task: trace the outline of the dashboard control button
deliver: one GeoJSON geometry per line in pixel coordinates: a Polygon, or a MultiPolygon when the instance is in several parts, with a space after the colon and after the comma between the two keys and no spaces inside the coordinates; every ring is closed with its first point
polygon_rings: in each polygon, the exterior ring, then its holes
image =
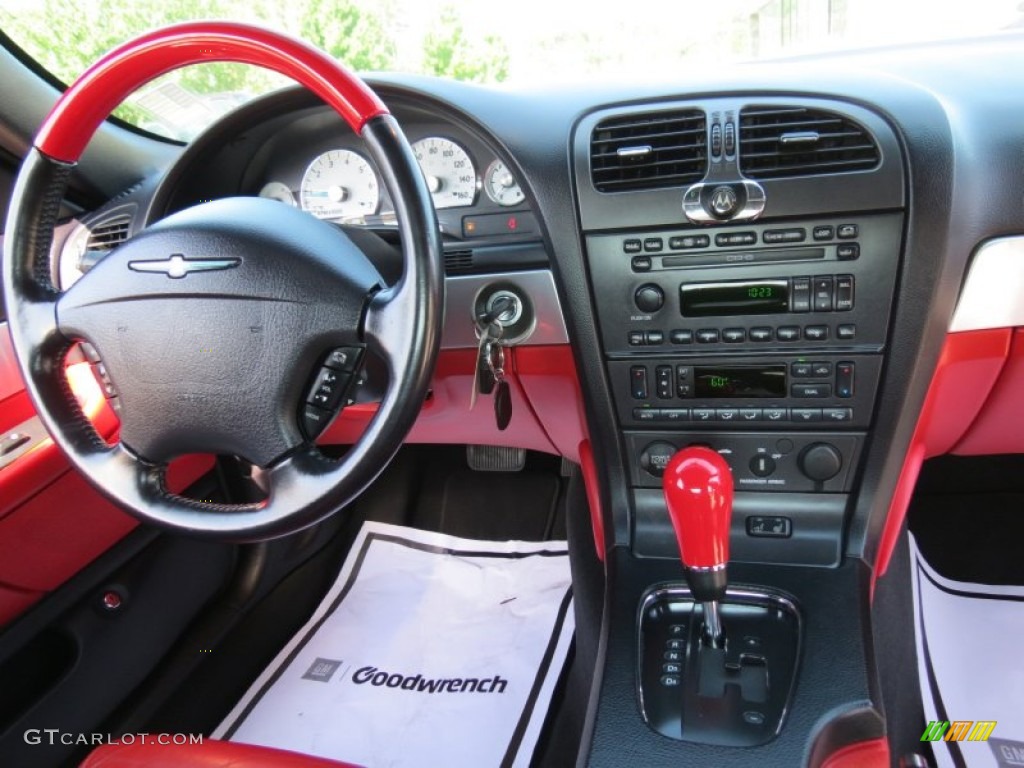
{"type": "Polygon", "coordinates": [[[801,423],[820,422],[822,419],[822,409],[808,408],[793,408],[790,412],[790,420],[795,423],[801,423]]]}
{"type": "Polygon", "coordinates": [[[722,145],[723,141],[721,124],[716,122],[712,125],[711,132],[711,155],[716,160],[720,158],[722,151],[722,145]]]}
{"type": "Polygon", "coordinates": [[[650,257],[644,256],[637,256],[632,258],[631,263],[631,269],[635,272],[646,272],[652,270],[652,261],[650,257]]]}
{"type": "Polygon", "coordinates": [[[834,228],[830,225],[822,225],[814,227],[812,235],[815,241],[822,241],[831,240],[834,235],[834,228]]]}
{"type": "Polygon", "coordinates": [[[679,398],[688,398],[692,396],[693,389],[692,378],[692,367],[679,365],[676,369],[676,396],[679,398]]]}
{"type": "Polygon", "coordinates": [[[776,462],[769,454],[757,454],[750,460],[749,465],[750,471],[757,477],[766,478],[775,472],[776,468],[776,462]]]}
{"type": "Polygon", "coordinates": [[[690,412],[688,408],[668,408],[666,409],[661,409],[661,416],[660,421],[667,422],[684,422],[689,420],[690,412]]]}
{"type": "Polygon", "coordinates": [[[645,345],[646,341],[645,333],[642,331],[630,331],[628,338],[630,346],[641,346],[645,345]]]}
{"type": "MultiPolygon", "coordinates": [[[[649,474],[655,477],[661,477],[669,461],[676,451],[676,446],[663,441],[656,441],[646,446],[640,455],[640,467],[649,474]]],[[[679,659],[667,659],[669,661],[678,661],[679,659]]]]}
{"type": "Polygon", "coordinates": [[[829,335],[829,327],[825,325],[817,325],[813,326],[805,326],[803,333],[805,339],[809,341],[823,341],[828,339],[829,335]]]}
{"type": "Polygon", "coordinates": [[[833,308],[833,298],[834,282],[832,276],[818,276],[813,279],[813,310],[816,312],[830,312],[833,308]]]}
{"type": "Polygon", "coordinates": [[[850,408],[824,408],[822,414],[823,420],[829,422],[836,422],[840,423],[853,421],[853,410],[850,408]]]}
{"type": "Polygon", "coordinates": [[[653,408],[634,408],[632,412],[634,421],[651,422],[659,420],[660,410],[653,408]]]}
{"type": "Polygon", "coordinates": [[[674,395],[674,390],[673,367],[669,365],[660,365],[655,368],[656,396],[660,399],[671,399],[674,395]]]}
{"type": "Polygon", "coordinates": [[[739,419],[739,410],[736,408],[718,408],[716,411],[716,419],[723,422],[738,421],[739,419]]]}
{"type": "Polygon", "coordinates": [[[633,254],[640,253],[642,249],[642,241],[637,238],[631,238],[623,240],[623,251],[628,254],[633,254]]]}
{"type": "Polygon", "coordinates": [[[844,340],[854,340],[856,337],[856,326],[852,324],[845,324],[837,326],[836,331],[837,339],[844,340]]]}
{"type": "Polygon", "coordinates": [[[815,362],[811,364],[812,368],[811,375],[815,378],[830,378],[832,374],[832,364],[828,362],[815,362]]]}
{"type": "Polygon", "coordinates": [[[771,407],[763,409],[764,420],[768,422],[773,422],[786,421],[788,418],[788,409],[771,407]]]}
{"type": "Polygon", "coordinates": [[[836,364],[836,396],[844,399],[853,397],[855,387],[854,383],[855,373],[855,366],[853,362],[841,362],[836,364]]]}
{"type": "Polygon", "coordinates": [[[646,284],[641,286],[635,291],[634,300],[636,307],[641,311],[647,313],[653,313],[659,311],[664,305],[664,293],[660,286],[653,284],[646,284]]]}
{"type": "Polygon", "coordinates": [[[755,232],[735,232],[733,233],[720,233],[715,236],[715,244],[720,247],[731,246],[741,246],[752,245],[757,242],[757,236],[755,232]]]}
{"type": "Polygon", "coordinates": [[[691,410],[692,416],[692,420],[696,422],[703,422],[714,421],[716,418],[716,409],[712,408],[695,408],[691,410]]]}
{"type": "Polygon", "coordinates": [[[774,336],[774,330],[770,327],[755,327],[750,329],[749,334],[750,340],[754,342],[769,342],[773,340],[774,336]]]}
{"type": "Polygon", "coordinates": [[[811,305],[811,281],[809,277],[795,277],[792,281],[792,296],[791,311],[798,313],[805,313],[810,311],[811,305]]]}
{"type": "Polygon", "coordinates": [[[837,248],[837,258],[841,261],[849,261],[858,259],[860,254],[860,246],[857,244],[840,244],[837,248]]]}
{"type": "Polygon", "coordinates": [[[794,378],[810,378],[812,374],[812,365],[809,363],[793,363],[791,367],[791,373],[794,378]]]}
{"type": "Polygon", "coordinates": [[[630,370],[631,388],[632,398],[639,400],[647,399],[648,395],[648,372],[646,366],[634,366],[630,370]]]}
{"type": "MultiPolygon", "coordinates": [[[[791,518],[776,516],[752,516],[746,518],[746,528],[748,536],[761,537],[789,537],[791,533],[791,518]]],[[[758,638],[744,638],[745,646],[749,640],[758,640],[758,638]]],[[[760,642],[749,647],[755,648],[760,647],[760,642]]]]}
{"type": "Polygon", "coordinates": [[[791,388],[791,395],[795,398],[818,399],[831,397],[832,393],[832,388],[830,384],[794,384],[791,388]]]}
{"type": "Polygon", "coordinates": [[[766,244],[773,244],[803,242],[806,238],[806,231],[802,228],[790,228],[786,229],[765,230],[762,234],[762,242],[766,244]]]}
{"type": "Polygon", "coordinates": [[[711,343],[717,343],[719,340],[719,331],[716,329],[699,329],[696,334],[697,340],[700,343],[706,344],[711,343]]]}
{"type": "Polygon", "coordinates": [[[776,337],[778,341],[799,341],[801,336],[800,328],[797,326],[783,326],[776,329],[776,337]]]}
{"type": "Polygon", "coordinates": [[[307,403],[329,410],[334,410],[339,406],[350,377],[344,373],[324,366],[319,372],[307,399],[307,403]]]}
{"type": "Polygon", "coordinates": [[[361,349],[357,347],[341,347],[333,350],[328,356],[324,363],[325,367],[350,373],[356,370],[359,360],[361,349]]]}
{"type": "Polygon", "coordinates": [[[759,422],[763,417],[762,409],[758,408],[741,408],[739,411],[739,420],[746,422],[759,422]]]}
{"type": "Polygon", "coordinates": [[[838,450],[833,445],[826,443],[813,443],[805,448],[798,457],[798,465],[802,473],[811,480],[818,482],[824,482],[836,476],[842,468],[842,457],[838,450]]]}
{"type": "Polygon", "coordinates": [[[746,331],[742,328],[727,328],[722,331],[722,340],[727,343],[740,343],[746,341],[746,331]]]}
{"type": "Polygon", "coordinates": [[[643,242],[643,249],[647,252],[661,252],[664,246],[664,242],[662,238],[658,237],[654,237],[650,238],[645,238],[643,242]]]}
{"type": "Polygon", "coordinates": [[[691,344],[693,341],[693,334],[692,330],[686,329],[675,329],[670,332],[670,340],[672,344],[691,344]]]}
{"type": "Polygon", "coordinates": [[[661,345],[664,341],[664,335],[662,331],[655,330],[645,332],[645,341],[647,345],[661,345]]]}
{"type": "Polygon", "coordinates": [[[734,156],[736,148],[736,129],[733,121],[728,121],[725,126],[724,132],[725,140],[725,155],[729,157],[734,156]]]}
{"type": "Polygon", "coordinates": [[[333,416],[333,412],[308,403],[303,405],[302,416],[302,427],[307,439],[312,440],[316,438],[323,430],[327,425],[333,416]]]}
{"type": "Polygon", "coordinates": [[[711,238],[707,235],[688,235],[686,236],[677,236],[669,238],[669,248],[672,250],[686,250],[709,247],[711,238]]]}
{"type": "Polygon", "coordinates": [[[835,279],[836,292],[835,297],[835,311],[851,311],[854,307],[854,300],[855,284],[853,275],[838,275],[835,279]]]}
{"type": "Polygon", "coordinates": [[[859,232],[857,224],[843,224],[838,226],[837,231],[837,237],[840,239],[853,239],[857,238],[859,232]]]}

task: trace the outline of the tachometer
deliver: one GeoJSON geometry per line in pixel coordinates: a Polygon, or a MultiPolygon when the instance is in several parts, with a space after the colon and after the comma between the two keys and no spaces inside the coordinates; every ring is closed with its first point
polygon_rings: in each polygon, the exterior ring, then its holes
{"type": "Polygon", "coordinates": [[[286,184],[276,181],[271,181],[264,185],[260,191],[259,196],[265,198],[279,201],[291,206],[295,206],[296,202],[293,194],[291,190],[286,184]]]}
{"type": "Polygon", "coordinates": [[[425,176],[436,209],[471,205],[475,199],[477,188],[476,171],[471,160],[465,150],[453,141],[438,137],[428,137],[411,144],[413,151],[425,176]]]}
{"type": "Polygon", "coordinates": [[[522,202],[525,196],[516,179],[501,160],[495,160],[488,168],[485,174],[484,187],[491,200],[503,206],[513,206],[522,202]]]}
{"type": "Polygon", "coordinates": [[[323,219],[348,219],[361,217],[375,213],[379,205],[380,195],[377,175],[366,159],[354,151],[339,149],[322,153],[310,163],[302,179],[300,190],[301,208],[323,219]]]}

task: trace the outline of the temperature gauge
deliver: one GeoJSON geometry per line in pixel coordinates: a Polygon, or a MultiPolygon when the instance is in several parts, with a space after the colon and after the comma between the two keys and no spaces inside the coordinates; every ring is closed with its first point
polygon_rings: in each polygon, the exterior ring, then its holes
{"type": "Polygon", "coordinates": [[[493,201],[503,206],[513,206],[522,202],[525,196],[516,179],[501,160],[496,160],[487,168],[484,185],[487,195],[493,201]]]}

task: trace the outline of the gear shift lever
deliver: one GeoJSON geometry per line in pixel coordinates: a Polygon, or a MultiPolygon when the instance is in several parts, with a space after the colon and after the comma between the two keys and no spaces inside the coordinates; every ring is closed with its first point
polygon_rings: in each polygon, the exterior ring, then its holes
{"type": "Polygon", "coordinates": [[[687,580],[695,600],[702,603],[704,616],[704,639],[715,648],[722,647],[724,639],[718,604],[725,596],[727,581],[726,567],[729,555],[729,536],[733,499],[733,479],[728,465],[718,453],[705,447],[691,446],[676,452],[669,461],[663,474],[663,489],[668,510],[678,542],[687,580]]]}

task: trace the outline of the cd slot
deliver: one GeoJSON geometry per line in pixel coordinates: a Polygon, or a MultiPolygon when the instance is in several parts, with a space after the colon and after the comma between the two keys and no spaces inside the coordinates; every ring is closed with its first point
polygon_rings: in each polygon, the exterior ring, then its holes
{"type": "Polygon", "coordinates": [[[745,251],[727,251],[697,252],[663,257],[661,263],[663,268],[700,267],[745,264],[749,265],[782,262],[814,260],[824,260],[826,256],[826,248],[800,248],[798,249],[784,249],[745,251]]]}

